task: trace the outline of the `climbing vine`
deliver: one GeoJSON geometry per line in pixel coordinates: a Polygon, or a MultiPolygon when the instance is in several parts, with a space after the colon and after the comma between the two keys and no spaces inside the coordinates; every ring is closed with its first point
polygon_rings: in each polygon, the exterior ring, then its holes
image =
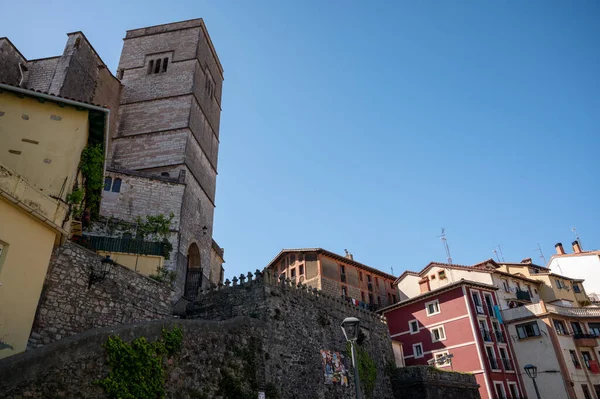
{"type": "Polygon", "coordinates": [[[154,215],[147,215],[143,218],[138,216],[136,219],[137,229],[137,234],[144,238],[151,236],[161,239],[161,241],[164,246],[164,253],[165,259],[169,259],[173,248],[172,244],[168,240],[170,232],[172,220],[174,219],[174,214],[171,212],[168,217],[162,214],[154,215]]]}
{"type": "Polygon", "coordinates": [[[83,207],[81,204],[83,200],[85,195],[85,191],[81,188],[76,185],[71,192],[66,197],[66,201],[74,217],[79,219],[83,213],[83,207]]]}
{"type": "Polygon", "coordinates": [[[172,285],[175,280],[177,276],[177,275],[176,271],[172,270],[170,270],[164,266],[160,267],[161,266],[157,267],[156,274],[150,274],[148,277],[159,282],[165,283],[169,285],[172,285]]]}
{"type": "MultiPolygon", "coordinates": [[[[362,345],[355,345],[356,353],[356,362],[359,374],[360,383],[363,388],[366,398],[371,399],[373,396],[373,391],[375,387],[375,383],[377,378],[377,371],[375,363],[366,350],[362,348],[362,345]]],[[[347,356],[352,359],[351,348],[351,344],[348,342],[346,348],[347,356]]]]}
{"type": "Polygon", "coordinates": [[[101,386],[109,399],[165,398],[163,360],[164,356],[172,356],[181,350],[183,334],[181,328],[176,326],[170,331],[163,328],[160,340],[149,343],[145,337],[138,338],[130,343],[126,343],[118,336],[110,337],[104,345],[108,358],[108,363],[111,369],[109,374],[106,378],[93,382],[97,385],[101,386]]]}
{"type": "Polygon", "coordinates": [[[82,152],[79,167],[84,179],[83,184],[85,188],[85,208],[89,210],[91,220],[97,220],[99,216],[99,209],[104,179],[103,173],[104,169],[104,153],[101,143],[94,145],[88,145],[82,152]]]}

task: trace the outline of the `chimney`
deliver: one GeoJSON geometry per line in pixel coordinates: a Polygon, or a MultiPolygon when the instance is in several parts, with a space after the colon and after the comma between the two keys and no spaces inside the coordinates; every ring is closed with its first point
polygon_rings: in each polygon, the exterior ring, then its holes
{"type": "Polygon", "coordinates": [[[532,259],[530,258],[526,258],[522,260],[521,263],[524,264],[532,264],[532,259]]]}
{"type": "Polygon", "coordinates": [[[580,244],[578,241],[579,240],[576,240],[572,242],[572,245],[574,253],[581,253],[582,251],[580,244]]]}
{"type": "Polygon", "coordinates": [[[346,249],[344,249],[345,253],[345,257],[351,260],[353,260],[354,259],[352,254],[346,249]]]}
{"type": "Polygon", "coordinates": [[[430,290],[429,278],[426,276],[419,281],[420,294],[421,293],[429,292],[430,290]]]}
{"type": "Polygon", "coordinates": [[[565,253],[562,243],[556,243],[555,245],[556,253],[559,255],[564,255],[565,253]]]}

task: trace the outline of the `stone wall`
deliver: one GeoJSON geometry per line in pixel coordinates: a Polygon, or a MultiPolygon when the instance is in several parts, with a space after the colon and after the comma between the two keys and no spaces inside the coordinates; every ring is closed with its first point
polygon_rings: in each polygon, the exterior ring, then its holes
{"type": "Polygon", "coordinates": [[[313,399],[318,398],[349,398],[354,396],[353,371],[349,372],[349,386],[326,385],[324,376],[320,349],[346,354],[346,342],[339,326],[344,317],[357,316],[361,321],[361,348],[365,349],[376,364],[377,376],[372,398],[392,398],[391,385],[384,366],[393,359],[391,341],[386,324],[379,315],[359,309],[337,299],[305,287],[293,287],[288,283],[273,283],[254,277],[253,281],[203,292],[196,303],[188,305],[187,320],[170,319],[129,326],[118,326],[88,331],[80,335],[67,338],[37,350],[17,355],[0,362],[0,397],[15,398],[26,395],[33,398],[58,397],[103,398],[104,394],[101,389],[93,385],[93,381],[109,374],[102,345],[110,335],[118,335],[129,341],[141,335],[152,341],[159,337],[161,329],[180,325],[184,332],[182,352],[165,362],[167,397],[181,398],[204,397],[219,397],[237,399],[241,397],[224,394],[224,384],[229,374],[251,397],[256,397],[259,390],[268,391],[267,398],[313,399]]]}
{"type": "Polygon", "coordinates": [[[12,43],[6,38],[0,38],[0,82],[4,82],[13,85],[18,85],[21,78],[21,73],[19,67],[19,63],[25,64],[25,59],[12,43]]]}
{"type": "Polygon", "coordinates": [[[443,371],[433,367],[423,366],[410,366],[412,367],[397,368],[392,371],[391,378],[395,399],[436,399],[440,398],[449,399],[480,399],[479,386],[476,381],[475,376],[471,374],[443,371]]]}
{"type": "Polygon", "coordinates": [[[359,308],[323,292],[303,286],[292,285],[288,282],[273,282],[272,278],[249,274],[234,280],[235,286],[228,286],[229,279],[222,288],[202,291],[195,302],[188,304],[184,317],[194,319],[217,320],[229,320],[241,317],[249,317],[265,322],[264,326],[262,347],[272,361],[264,361],[265,381],[279,387],[282,398],[353,397],[353,382],[347,387],[325,385],[320,354],[321,349],[346,353],[346,344],[340,325],[344,318],[353,316],[360,318],[362,336],[361,345],[375,362],[377,371],[377,378],[373,398],[391,398],[391,386],[385,371],[386,364],[394,359],[391,341],[385,320],[379,315],[359,308]],[[300,393],[297,384],[301,381],[302,389],[300,393]]]}
{"type": "Polygon", "coordinates": [[[29,342],[29,348],[36,348],[72,335],[96,328],[171,317],[171,289],[124,266],[116,265],[112,267],[110,273],[104,281],[96,283],[88,288],[90,269],[94,262],[99,263],[102,257],[73,243],[69,242],[61,247],[56,248],[51,259],[43,290],[40,299],[29,342]]]}

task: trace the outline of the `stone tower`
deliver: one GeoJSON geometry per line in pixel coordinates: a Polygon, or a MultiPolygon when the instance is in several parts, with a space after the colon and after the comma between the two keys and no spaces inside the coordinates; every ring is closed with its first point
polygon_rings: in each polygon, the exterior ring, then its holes
{"type": "Polygon", "coordinates": [[[200,282],[205,286],[210,268],[218,152],[223,70],[202,18],[180,22],[127,31],[117,72],[122,88],[117,117],[117,128],[113,133],[108,156],[108,175],[123,182],[118,194],[105,191],[102,207],[102,215],[129,220],[148,214],[173,212],[175,216],[172,236],[173,252],[166,264],[177,271],[176,292],[193,300],[200,282]]]}

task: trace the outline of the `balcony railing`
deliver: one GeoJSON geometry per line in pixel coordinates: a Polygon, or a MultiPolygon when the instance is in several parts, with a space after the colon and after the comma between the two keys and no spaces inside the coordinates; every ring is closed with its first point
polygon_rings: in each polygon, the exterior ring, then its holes
{"type": "Polygon", "coordinates": [[[531,296],[529,292],[528,291],[518,290],[516,292],[516,296],[518,300],[521,300],[531,302],[531,296]]]}
{"type": "Polygon", "coordinates": [[[502,358],[502,363],[505,370],[508,371],[514,370],[514,368],[512,365],[511,359],[507,358],[502,358]]]}
{"type": "Polygon", "coordinates": [[[484,341],[488,342],[492,342],[492,338],[490,333],[489,331],[485,329],[481,329],[482,336],[484,341]]]}
{"type": "Polygon", "coordinates": [[[600,317],[600,308],[584,307],[563,307],[555,305],[549,304],[545,304],[546,308],[548,312],[553,313],[559,314],[564,316],[583,317],[600,317]]]}
{"type": "Polygon", "coordinates": [[[498,343],[506,343],[506,339],[502,331],[494,331],[494,334],[498,343]]]}
{"type": "Polygon", "coordinates": [[[488,358],[490,365],[491,369],[496,370],[500,370],[498,362],[496,358],[488,358]]]}
{"type": "Polygon", "coordinates": [[[166,250],[166,244],[161,242],[153,242],[134,239],[126,239],[109,237],[91,236],[83,236],[78,241],[78,243],[86,248],[98,251],[117,252],[144,255],[148,255],[165,256],[166,250]]]}
{"type": "Polygon", "coordinates": [[[581,347],[594,347],[598,345],[597,335],[592,334],[580,333],[578,332],[573,334],[574,342],[576,346],[581,347]]]}

